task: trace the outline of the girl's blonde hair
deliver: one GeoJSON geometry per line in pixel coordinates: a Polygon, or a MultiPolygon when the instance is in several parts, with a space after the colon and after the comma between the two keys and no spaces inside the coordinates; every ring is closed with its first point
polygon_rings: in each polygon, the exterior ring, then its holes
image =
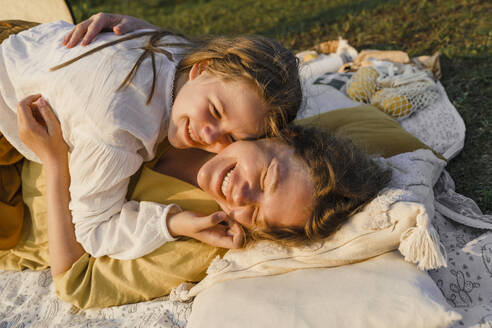
{"type": "Polygon", "coordinates": [[[120,86],[118,90],[122,89],[130,83],[144,59],[150,56],[153,70],[153,81],[147,101],[148,105],[152,98],[156,83],[155,53],[162,53],[170,60],[175,60],[172,55],[165,47],[181,47],[185,49],[185,53],[177,68],[177,73],[184,73],[189,71],[194,64],[206,62],[205,70],[222,77],[227,80],[242,80],[250,83],[254,86],[269,109],[266,115],[266,129],[263,134],[270,136],[279,135],[279,131],[295,118],[300,107],[302,99],[301,85],[298,70],[298,60],[293,53],[276,41],[260,36],[212,37],[201,39],[187,39],[178,33],[162,30],[137,33],[117,39],[97,47],[73,59],[52,68],[51,70],[59,69],[95,52],[117,43],[149,35],[149,40],[142,48],[143,52],[136,62],[134,66],[120,86]],[[185,42],[171,43],[165,43],[160,40],[168,35],[181,36],[185,42]]]}
{"type": "Polygon", "coordinates": [[[178,65],[178,72],[184,72],[189,71],[193,65],[202,62],[207,62],[206,70],[227,80],[241,80],[251,83],[255,88],[269,109],[266,116],[267,130],[265,134],[269,136],[279,135],[279,131],[295,118],[300,107],[302,98],[301,86],[298,71],[298,61],[294,54],[275,41],[261,36],[240,36],[236,37],[218,37],[193,41],[193,47],[178,65]]]}

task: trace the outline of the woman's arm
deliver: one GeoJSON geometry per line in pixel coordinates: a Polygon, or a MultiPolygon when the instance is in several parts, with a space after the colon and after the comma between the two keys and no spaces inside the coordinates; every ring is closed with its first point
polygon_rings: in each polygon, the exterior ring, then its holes
{"type": "Polygon", "coordinates": [[[18,104],[18,121],[19,135],[23,143],[34,151],[43,163],[47,181],[48,233],[51,271],[54,276],[67,270],[85,253],[82,247],[76,240],[69,205],[70,198],[69,193],[70,177],[68,169],[68,148],[63,140],[60,125],[52,110],[40,95],[34,95],[26,98],[18,104]]]}
{"type": "Polygon", "coordinates": [[[70,198],[69,193],[70,176],[68,170],[68,160],[66,152],[64,155],[45,163],[45,168],[47,192],[48,226],[48,232],[51,270],[52,274],[56,275],[69,269],[75,261],[76,261],[85,253],[81,245],[76,241],[71,214],[68,208],[70,198]]]}
{"type": "Polygon", "coordinates": [[[175,213],[173,205],[167,205],[150,202],[125,201],[126,188],[121,188],[120,182],[117,178],[129,165],[118,165],[122,161],[110,154],[109,158],[97,156],[96,145],[82,150],[73,149],[69,168],[77,173],[70,176],[67,155],[67,147],[63,140],[59,123],[48,104],[38,95],[29,97],[19,103],[19,134],[22,140],[40,159],[44,164],[47,177],[47,197],[51,229],[49,233],[52,257],[63,264],[68,262],[68,266],[52,264],[64,271],[82,254],[81,247],[93,255],[100,256],[108,255],[123,259],[137,258],[153,251],[166,242],[174,239],[173,236],[188,236],[219,247],[232,248],[242,247],[243,241],[243,232],[238,223],[228,219],[222,212],[203,217],[191,212],[175,213]],[[70,203],[69,191],[73,195],[70,203]]]}
{"type": "Polygon", "coordinates": [[[112,29],[115,34],[120,35],[139,29],[158,29],[158,27],[146,21],[135,17],[117,14],[103,13],[101,12],[92,16],[88,19],[76,25],[63,39],[63,43],[67,48],[71,48],[77,45],[82,40],[81,45],[83,46],[87,45],[104,29],[112,29]]]}

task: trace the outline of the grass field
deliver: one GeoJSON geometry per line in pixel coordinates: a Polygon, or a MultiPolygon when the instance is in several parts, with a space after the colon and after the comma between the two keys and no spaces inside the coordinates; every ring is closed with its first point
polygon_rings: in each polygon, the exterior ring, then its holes
{"type": "Polygon", "coordinates": [[[118,0],[70,0],[76,18],[79,22],[100,11],[124,13],[143,18],[159,26],[171,27],[189,35],[253,33],[275,38],[294,51],[307,49],[323,41],[345,37],[356,49],[397,49],[406,51],[411,56],[431,54],[438,50],[442,52],[441,63],[443,71],[442,82],[452,102],[465,120],[467,131],[465,146],[460,155],[451,161],[447,168],[455,180],[457,191],[474,199],[485,213],[492,213],[492,64],[492,2],[473,0],[443,0],[437,1],[415,0],[345,0],[324,1],[320,0],[174,0],[144,0],[140,1],[118,0]]]}

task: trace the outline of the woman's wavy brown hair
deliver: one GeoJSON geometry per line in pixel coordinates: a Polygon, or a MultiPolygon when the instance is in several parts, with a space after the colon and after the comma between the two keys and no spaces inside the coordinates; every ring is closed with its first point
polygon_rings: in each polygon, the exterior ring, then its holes
{"type": "Polygon", "coordinates": [[[147,36],[149,41],[140,49],[144,50],[134,66],[120,86],[118,90],[129,85],[144,59],[150,56],[153,70],[153,81],[147,101],[148,105],[152,98],[156,83],[156,70],[155,57],[157,53],[163,54],[170,60],[176,60],[165,47],[182,47],[185,53],[177,68],[177,73],[187,73],[193,65],[203,62],[207,62],[205,70],[222,77],[227,80],[243,80],[253,85],[267,106],[268,110],[265,117],[265,135],[275,136],[290,122],[294,120],[300,107],[302,99],[301,85],[298,70],[298,60],[293,53],[276,41],[260,36],[214,37],[193,40],[185,38],[178,33],[167,30],[158,30],[137,33],[112,41],[97,47],[71,60],[51,68],[51,70],[57,70],[97,51],[120,42],[147,36]],[[183,42],[166,43],[163,38],[170,35],[182,37],[183,42]]]}
{"type": "Polygon", "coordinates": [[[308,242],[322,240],[337,230],[350,216],[354,214],[369,201],[376,197],[379,191],[387,185],[391,178],[391,171],[380,166],[367,154],[358,149],[350,140],[330,134],[313,127],[304,127],[293,125],[282,131],[281,138],[282,142],[294,148],[295,154],[307,167],[314,182],[314,202],[312,206],[312,214],[303,228],[271,228],[263,231],[255,230],[248,232],[249,236],[252,240],[263,239],[277,240],[289,245],[297,245],[308,242]]]}

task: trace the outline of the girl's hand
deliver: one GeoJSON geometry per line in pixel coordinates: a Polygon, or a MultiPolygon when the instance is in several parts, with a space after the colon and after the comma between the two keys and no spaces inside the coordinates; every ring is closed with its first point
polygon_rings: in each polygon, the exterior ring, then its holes
{"type": "Polygon", "coordinates": [[[115,34],[120,35],[140,29],[148,28],[157,29],[157,27],[143,20],[134,17],[117,14],[103,13],[102,12],[92,16],[88,19],[76,25],[63,39],[62,44],[68,48],[71,48],[75,46],[82,40],[81,45],[84,46],[88,45],[103,29],[112,29],[115,34]]]}
{"type": "Polygon", "coordinates": [[[68,147],[63,139],[60,123],[48,103],[39,94],[27,97],[18,103],[17,109],[18,113],[18,128],[20,140],[36,154],[44,164],[57,160],[62,156],[67,156],[68,147]]]}
{"type": "Polygon", "coordinates": [[[170,234],[175,237],[180,236],[185,236],[193,238],[216,247],[229,248],[240,248],[244,246],[245,235],[241,225],[227,216],[225,212],[216,212],[208,216],[201,216],[196,213],[188,211],[184,211],[169,217],[167,223],[170,234]]]}

